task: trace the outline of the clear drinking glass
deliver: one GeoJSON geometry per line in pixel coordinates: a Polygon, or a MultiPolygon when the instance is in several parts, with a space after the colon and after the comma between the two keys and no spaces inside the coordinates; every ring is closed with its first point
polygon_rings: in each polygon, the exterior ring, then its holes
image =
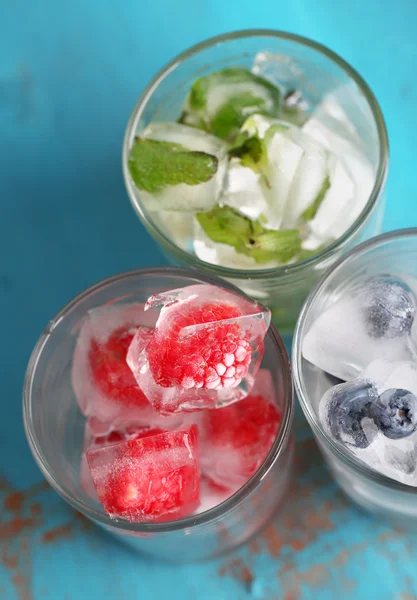
{"type": "MultiPolygon", "coordinates": [[[[147,230],[158,243],[171,263],[193,267],[225,278],[271,309],[274,322],[282,335],[292,334],[298,314],[307,295],[329,266],[354,245],[380,233],[384,209],[384,191],[388,162],[388,144],[385,123],[378,104],[370,88],[357,72],[339,56],[320,44],[293,34],[271,30],[247,30],[219,36],[198,44],[175,58],[161,70],[145,89],[134,108],[126,129],[123,150],[123,165],[125,184],[134,209],[147,230]],[[213,265],[182,249],[170,232],[169,226],[175,213],[163,223],[155,213],[146,212],[140,193],[132,182],[128,169],[128,156],[136,135],[152,121],[175,121],[180,114],[183,101],[194,80],[202,75],[230,66],[252,67],[255,57],[259,52],[272,53],[274,57],[269,75],[287,88],[299,90],[307,102],[311,112],[327,94],[338,90],[334,110],[342,110],[356,131],[356,146],[367,158],[375,173],[374,186],[362,213],[343,236],[312,257],[301,262],[270,269],[242,270],[213,265]]],[[[344,125],[329,114],[327,119],[336,132],[344,125]]]]}
{"type": "Polygon", "coordinates": [[[417,228],[390,232],[368,241],[355,248],[333,266],[309,296],[302,310],[294,333],[293,348],[293,373],[296,392],[304,413],[312,428],[321,450],[336,480],[342,489],[352,500],[365,509],[378,514],[401,525],[417,527],[417,489],[395,481],[375,471],[349,453],[343,445],[327,435],[320,422],[318,415],[318,405],[325,391],[334,384],[326,373],[303,359],[301,350],[304,336],[320,313],[341,296],[371,277],[385,272],[417,278],[417,228]]]}
{"type": "Polygon", "coordinates": [[[275,397],[281,416],[281,424],[272,448],[257,472],[238,492],[221,504],[206,512],[177,521],[153,524],[133,524],[125,520],[112,521],[99,504],[93,501],[80,487],[80,465],[85,419],[79,409],[71,384],[71,365],[75,343],[81,322],[89,310],[106,304],[143,303],[154,293],[198,283],[219,285],[241,294],[239,290],[217,278],[185,269],[167,268],[155,268],[128,272],[107,279],[84,291],[63,308],[49,323],[37,342],[29,362],[24,385],[23,406],[25,428],[31,450],[43,474],[55,490],[74,508],[139,551],[163,559],[178,561],[203,560],[225,552],[244,542],[264,525],[274,513],[284,496],[291,473],[293,446],[292,438],[293,392],[290,366],[284,344],[274,328],[270,328],[265,339],[265,350],[262,366],[271,372],[275,389],[275,397]]]}

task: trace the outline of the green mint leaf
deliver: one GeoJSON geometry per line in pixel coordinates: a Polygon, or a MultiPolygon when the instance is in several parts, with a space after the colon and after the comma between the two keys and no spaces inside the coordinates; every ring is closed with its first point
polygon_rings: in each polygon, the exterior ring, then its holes
{"type": "Polygon", "coordinates": [[[260,222],[251,220],[231,207],[216,205],[211,211],[203,213],[197,213],[196,218],[208,237],[215,242],[229,245],[235,248],[237,252],[253,258],[256,263],[260,264],[275,260],[283,264],[295,257],[301,251],[301,242],[298,230],[287,230],[277,231],[264,228],[260,222]]]}
{"type": "Polygon", "coordinates": [[[315,216],[328,190],[330,186],[330,178],[327,176],[323,182],[322,187],[317,196],[310,206],[305,209],[301,216],[304,221],[308,221],[312,220],[315,216]]]}
{"type": "Polygon", "coordinates": [[[171,142],[139,138],[135,139],[135,144],[131,150],[128,164],[133,181],[137,187],[152,194],[156,194],[165,187],[184,183],[191,186],[209,181],[217,171],[218,163],[217,157],[198,151],[189,151],[181,145],[171,142]]]}
{"type": "Polygon", "coordinates": [[[195,81],[188,96],[184,110],[180,117],[180,122],[203,129],[225,140],[233,141],[244,121],[252,114],[256,113],[274,117],[278,116],[280,109],[280,90],[270,82],[262,77],[256,75],[247,69],[239,67],[232,67],[203,76],[195,81]],[[213,115],[210,109],[210,95],[218,86],[220,94],[224,94],[224,100],[213,115]]]}
{"type": "Polygon", "coordinates": [[[278,88],[268,80],[262,77],[256,75],[246,68],[240,67],[230,67],[201,77],[194,82],[190,91],[189,104],[191,109],[198,110],[205,108],[207,103],[208,93],[211,89],[220,85],[231,85],[247,83],[260,85],[270,92],[271,96],[276,100],[278,110],[280,105],[280,92],[278,88]]]}
{"type": "Polygon", "coordinates": [[[268,114],[265,99],[254,96],[252,92],[242,92],[241,94],[234,96],[221,106],[217,113],[210,119],[210,132],[220,138],[226,140],[234,140],[238,134],[241,127],[249,114],[268,114]]]}
{"type": "Polygon", "coordinates": [[[254,172],[262,174],[266,169],[268,165],[267,152],[264,141],[257,136],[247,137],[244,140],[244,135],[240,134],[240,140],[243,140],[240,146],[237,145],[229,151],[230,156],[233,157],[239,158],[241,165],[253,170],[254,172]]]}

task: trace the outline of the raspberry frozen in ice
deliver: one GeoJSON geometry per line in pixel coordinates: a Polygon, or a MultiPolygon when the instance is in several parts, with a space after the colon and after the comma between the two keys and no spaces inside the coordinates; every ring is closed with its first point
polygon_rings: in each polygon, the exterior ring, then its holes
{"type": "Polygon", "coordinates": [[[82,452],[80,468],[80,482],[85,493],[93,499],[98,501],[96,490],[93,482],[87,460],[87,456],[86,454],[89,449],[104,447],[133,437],[139,433],[138,430],[133,430],[129,428],[126,430],[114,430],[109,432],[105,435],[95,436],[89,425],[89,421],[86,421],[84,431],[83,452],[82,452]]]}
{"type": "Polygon", "coordinates": [[[145,315],[142,304],[131,304],[122,306],[106,306],[90,311],[82,325],[78,337],[74,354],[72,372],[72,385],[81,410],[85,415],[103,423],[103,428],[116,428],[123,427],[133,421],[142,421],[147,423],[154,411],[132,374],[126,362],[127,351],[136,333],[140,330],[143,347],[151,340],[153,329],[142,325],[145,315]]]}
{"type": "Polygon", "coordinates": [[[275,439],[280,421],[280,415],[274,402],[274,396],[272,380],[269,372],[262,369],[259,373],[255,388],[249,396],[242,400],[224,408],[212,409],[205,412],[202,424],[200,428],[201,436],[201,466],[203,474],[218,485],[228,488],[234,488],[242,486],[258,469],[266,457],[275,439]]]}
{"type": "Polygon", "coordinates": [[[145,431],[137,437],[99,448],[93,448],[87,451],[87,458],[96,490],[105,511],[113,518],[122,518],[134,522],[151,522],[172,520],[190,515],[198,506],[200,498],[198,438],[197,426],[193,425],[189,428],[171,432],[145,431]]]}
{"type": "Polygon", "coordinates": [[[148,300],[144,308],[161,308],[153,336],[145,349],[133,351],[135,339],[130,347],[127,360],[137,382],[155,408],[162,413],[171,413],[223,406],[244,398],[251,391],[263,354],[263,339],[270,324],[270,313],[268,309],[257,303],[227,290],[213,286],[199,284],[155,295],[148,300]]]}

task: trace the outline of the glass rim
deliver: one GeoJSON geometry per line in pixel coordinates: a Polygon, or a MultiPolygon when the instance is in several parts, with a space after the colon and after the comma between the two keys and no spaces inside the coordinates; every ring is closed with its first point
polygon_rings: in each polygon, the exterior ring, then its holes
{"type": "Polygon", "coordinates": [[[361,229],[373,212],[381,195],[387,176],[389,149],[387,132],[384,118],[376,97],[362,76],[348,63],[336,53],[320,43],[305,37],[283,31],[270,29],[246,29],[227,33],[212,37],[192,46],[175,57],[161,69],[157,73],[145,88],[134,107],[127,124],[123,141],[122,164],[125,186],[132,206],[141,221],[153,238],[170,252],[181,262],[223,277],[234,279],[242,279],[246,276],[252,279],[261,279],[270,276],[294,273],[307,267],[312,267],[328,258],[336,251],[348,244],[354,235],[361,229]],[[378,164],[374,185],[367,202],[361,213],[345,233],[313,256],[292,264],[263,269],[236,269],[213,264],[202,260],[195,255],[182,249],[161,231],[148,216],[147,212],[136,197],[128,168],[128,158],[131,146],[132,135],[136,133],[136,128],[145,107],[160,83],[182,62],[204,50],[224,42],[253,37],[267,37],[294,42],[320,53],[332,61],[353,80],[363,94],[370,108],[376,126],[380,148],[378,164]]]}
{"type": "Polygon", "coordinates": [[[272,323],[265,337],[270,339],[279,358],[282,375],[284,404],[281,416],[280,426],[271,449],[261,465],[252,477],[228,499],[207,511],[181,519],[160,523],[132,523],[124,519],[113,520],[102,511],[95,509],[75,498],[61,486],[59,479],[51,468],[33,428],[32,409],[35,399],[32,388],[41,355],[55,327],[81,302],[90,295],[121,280],[143,276],[165,275],[199,279],[204,283],[210,283],[230,290],[243,297],[247,297],[243,292],[228,282],[204,273],[189,269],[176,267],[155,267],[127,271],[105,278],[83,290],[65,305],[48,323],[35,345],[30,357],[25,375],[23,390],[23,418],[26,437],[33,456],[42,474],[57,493],[69,504],[87,517],[105,526],[128,532],[141,533],[164,533],[189,529],[206,524],[225,514],[251,493],[268,474],[281,454],[288,440],[292,424],[294,409],[294,391],[289,357],[282,339],[272,323]]]}
{"type": "Polygon", "coordinates": [[[346,450],[345,446],[332,438],[326,433],[309,401],[301,366],[302,357],[301,344],[304,334],[305,323],[318,294],[325,288],[328,282],[338,270],[342,270],[350,261],[359,256],[365,251],[378,247],[385,242],[405,238],[417,238],[417,227],[395,230],[378,235],[356,246],[329,268],[319,282],[310,293],[303,306],[295,327],[292,348],[292,372],[296,395],[306,418],[316,436],[335,456],[349,467],[377,483],[386,487],[413,495],[417,495],[417,487],[413,487],[397,481],[372,469],[346,450]]]}

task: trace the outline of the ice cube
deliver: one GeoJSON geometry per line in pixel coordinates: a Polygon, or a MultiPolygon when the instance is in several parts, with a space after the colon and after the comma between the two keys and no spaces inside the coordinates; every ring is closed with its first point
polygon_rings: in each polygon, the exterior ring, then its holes
{"type": "Polygon", "coordinates": [[[322,190],[324,184],[329,174],[329,154],[318,144],[304,135],[297,135],[297,143],[304,149],[304,153],[296,172],[290,189],[289,196],[285,211],[283,223],[283,227],[288,228],[294,227],[304,211],[310,207],[322,190]]]}
{"type": "Polygon", "coordinates": [[[192,513],[199,505],[199,477],[198,434],[197,429],[195,425],[180,431],[156,433],[151,431],[135,438],[99,448],[93,448],[87,451],[87,458],[96,490],[104,509],[111,518],[123,518],[132,522],[165,521],[184,517],[192,513]]]}
{"type": "Polygon", "coordinates": [[[312,324],[305,336],[302,345],[303,357],[317,367],[345,381],[355,378],[374,360],[404,361],[410,359],[412,355],[410,348],[409,333],[415,311],[415,300],[407,284],[388,275],[382,275],[370,279],[358,289],[348,292],[325,309],[312,324]]]}
{"type": "Polygon", "coordinates": [[[360,139],[340,107],[331,98],[327,104],[311,117],[303,127],[303,132],[334,154],[330,167],[331,187],[314,220],[310,225],[312,234],[318,236],[323,243],[341,236],[355,221],[359,217],[370,197],[375,181],[375,169],[370,163],[362,147],[360,139]],[[328,118],[326,112],[330,110],[332,116],[328,118]]]}
{"type": "Polygon", "coordinates": [[[129,427],[125,429],[108,431],[104,434],[100,435],[95,434],[91,429],[88,421],[85,422],[84,433],[83,449],[81,457],[80,472],[80,480],[81,486],[87,495],[95,501],[99,501],[90,470],[87,459],[87,451],[93,449],[104,447],[125,440],[130,439],[140,434],[144,429],[143,427],[129,427]]]}
{"type": "Polygon", "coordinates": [[[229,498],[237,490],[229,489],[217,485],[213,482],[204,477],[202,477],[200,481],[200,503],[194,514],[199,514],[207,511],[217,506],[229,498]]]}
{"type": "Polygon", "coordinates": [[[143,352],[129,352],[128,363],[139,385],[155,408],[162,413],[168,414],[225,405],[245,397],[251,391],[263,353],[263,340],[270,323],[269,309],[224,289],[209,285],[194,285],[153,296],[148,300],[147,307],[160,307],[161,311],[152,340],[143,352]]]}
{"type": "Polygon", "coordinates": [[[140,191],[140,196],[148,210],[152,212],[165,211],[174,211],[187,212],[205,210],[210,210],[218,201],[223,186],[227,165],[227,145],[221,140],[214,136],[189,126],[176,123],[163,123],[153,122],[141,134],[141,138],[175,143],[181,145],[185,150],[202,152],[216,157],[218,162],[216,174],[207,181],[196,185],[190,185],[183,183],[166,186],[156,194],[152,194],[142,189],[140,191]]]}
{"type": "Polygon", "coordinates": [[[382,474],[404,483],[417,486],[417,366],[414,362],[386,361],[377,360],[371,363],[357,379],[336,386],[327,391],[320,402],[319,416],[324,428],[329,435],[344,443],[355,456],[382,474]]]}
{"type": "Polygon", "coordinates": [[[276,230],[281,227],[291,187],[295,174],[305,151],[296,140],[296,136],[292,131],[292,126],[277,119],[272,119],[259,115],[253,115],[242,125],[242,132],[257,136],[265,141],[268,165],[264,170],[263,177],[259,179],[269,209],[264,210],[265,226],[276,230]]]}
{"type": "Polygon", "coordinates": [[[247,69],[240,67],[231,67],[204,75],[195,81],[185,102],[181,120],[186,123],[206,130],[223,139],[233,141],[244,119],[256,112],[276,117],[280,110],[280,90],[267,80],[256,75],[247,69]]]}
{"type": "Polygon", "coordinates": [[[144,338],[149,339],[152,330],[142,324],[150,324],[150,316],[145,313],[141,304],[113,305],[90,310],[82,324],[75,347],[72,368],[72,385],[81,410],[85,416],[94,418],[103,424],[104,429],[123,427],[132,422],[142,422],[146,425],[150,419],[155,416],[155,412],[145,396],[138,386],[126,362],[127,350],[138,328],[143,332],[144,338]]]}
{"type": "MultiPolygon", "coordinates": [[[[211,264],[223,266],[236,269],[247,270],[254,270],[278,267],[278,261],[271,261],[264,263],[256,263],[253,258],[237,252],[234,247],[224,244],[215,242],[209,238],[195,218],[194,225],[194,239],[193,246],[195,254],[201,260],[211,264]]],[[[245,292],[248,293],[247,288],[245,288],[245,292]]]]}
{"type": "Polygon", "coordinates": [[[259,174],[247,167],[242,166],[238,158],[232,158],[230,162],[224,190],[220,200],[222,204],[229,206],[237,210],[252,220],[265,219],[270,208],[265,198],[263,188],[259,180],[259,174]]]}
{"type": "Polygon", "coordinates": [[[309,222],[308,227],[312,234],[323,243],[327,242],[332,239],[336,239],[342,235],[349,225],[346,225],[352,211],[351,205],[354,202],[356,191],[353,181],[341,161],[332,154],[328,159],[329,179],[330,186],[323,199],[314,218],[309,222]]]}
{"type": "Polygon", "coordinates": [[[272,380],[269,371],[263,369],[259,371],[254,389],[248,397],[227,407],[208,410],[204,413],[202,422],[200,426],[201,440],[201,465],[202,473],[210,480],[221,486],[239,488],[254,475],[265,459],[275,440],[280,420],[280,415],[274,402],[275,398],[272,380]]]}

